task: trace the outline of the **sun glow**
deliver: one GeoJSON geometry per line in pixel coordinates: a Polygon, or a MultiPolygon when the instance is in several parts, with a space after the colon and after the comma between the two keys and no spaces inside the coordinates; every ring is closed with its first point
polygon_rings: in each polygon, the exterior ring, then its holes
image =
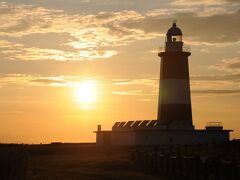
{"type": "Polygon", "coordinates": [[[97,99],[97,95],[96,86],[95,82],[91,81],[84,81],[86,82],[82,82],[78,84],[76,88],[75,95],[76,101],[80,102],[81,103],[87,104],[95,102],[97,99]]]}

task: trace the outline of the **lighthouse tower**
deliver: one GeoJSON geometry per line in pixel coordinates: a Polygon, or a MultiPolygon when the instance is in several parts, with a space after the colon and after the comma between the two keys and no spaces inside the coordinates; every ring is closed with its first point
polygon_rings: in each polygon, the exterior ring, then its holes
{"type": "Polygon", "coordinates": [[[192,54],[183,47],[182,32],[177,26],[175,21],[171,27],[167,32],[166,36],[165,49],[163,52],[159,52],[158,54],[161,59],[160,77],[159,94],[158,115],[157,119],[151,120],[141,120],[119,121],[114,123],[111,130],[101,130],[98,125],[98,129],[96,132],[96,145],[112,145],[127,146],[131,145],[135,146],[174,145],[180,145],[198,143],[226,142],[229,141],[229,135],[232,130],[224,130],[220,122],[212,122],[208,123],[205,129],[195,129],[193,125],[192,118],[189,72],[188,57],[192,54]]]}
{"type": "Polygon", "coordinates": [[[166,37],[165,47],[165,51],[158,54],[161,59],[160,79],[159,92],[158,117],[157,119],[160,125],[170,129],[194,129],[192,121],[192,113],[191,106],[190,87],[189,74],[188,57],[192,54],[188,51],[183,51],[182,31],[177,26],[175,21],[167,32],[166,37]]]}

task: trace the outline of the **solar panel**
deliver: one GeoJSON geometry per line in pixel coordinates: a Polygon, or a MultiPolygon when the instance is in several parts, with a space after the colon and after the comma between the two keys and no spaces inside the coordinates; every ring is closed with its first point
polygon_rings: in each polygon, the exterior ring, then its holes
{"type": "Polygon", "coordinates": [[[112,125],[112,129],[116,129],[117,127],[120,123],[121,122],[115,122],[113,126],[112,125]]]}
{"type": "Polygon", "coordinates": [[[146,128],[148,123],[151,121],[149,120],[143,120],[142,123],[137,127],[142,128],[146,128]]]}
{"type": "Polygon", "coordinates": [[[124,128],[130,128],[131,126],[134,122],[135,121],[128,121],[124,126],[124,128]]]}
{"type": "Polygon", "coordinates": [[[134,121],[134,122],[131,127],[133,128],[137,128],[142,121],[138,120],[139,121],[134,121]]]}
{"type": "Polygon", "coordinates": [[[117,128],[122,128],[126,122],[120,122],[120,123],[117,128]]]}
{"type": "Polygon", "coordinates": [[[153,127],[157,124],[157,120],[152,120],[148,123],[147,127],[153,127]]]}
{"type": "Polygon", "coordinates": [[[165,122],[166,121],[161,120],[157,120],[157,121],[154,127],[157,128],[162,128],[166,127],[165,122]]]}

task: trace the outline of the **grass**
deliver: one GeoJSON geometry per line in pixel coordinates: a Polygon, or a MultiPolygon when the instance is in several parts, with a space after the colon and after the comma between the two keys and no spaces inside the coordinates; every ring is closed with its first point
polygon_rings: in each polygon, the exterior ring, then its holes
{"type": "Polygon", "coordinates": [[[26,175],[28,163],[28,157],[26,149],[23,147],[1,147],[0,150],[0,179],[3,180],[23,180],[27,177],[24,175],[26,175]]]}
{"type": "Polygon", "coordinates": [[[97,147],[92,144],[85,145],[79,144],[63,144],[59,145],[47,145],[31,146],[28,148],[29,156],[28,165],[26,173],[26,179],[29,180],[96,180],[150,180],[161,179],[158,177],[154,177],[150,175],[146,174],[137,166],[131,163],[129,159],[129,154],[127,148],[113,147],[97,147]]]}

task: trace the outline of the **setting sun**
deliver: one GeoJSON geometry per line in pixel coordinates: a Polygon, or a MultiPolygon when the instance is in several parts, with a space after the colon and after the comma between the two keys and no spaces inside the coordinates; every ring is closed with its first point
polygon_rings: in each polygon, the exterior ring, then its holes
{"type": "Polygon", "coordinates": [[[85,81],[87,82],[82,82],[78,84],[75,91],[75,95],[76,101],[80,102],[81,103],[90,103],[95,102],[97,97],[96,97],[97,95],[96,90],[96,86],[95,82],[89,81],[85,81]]]}

